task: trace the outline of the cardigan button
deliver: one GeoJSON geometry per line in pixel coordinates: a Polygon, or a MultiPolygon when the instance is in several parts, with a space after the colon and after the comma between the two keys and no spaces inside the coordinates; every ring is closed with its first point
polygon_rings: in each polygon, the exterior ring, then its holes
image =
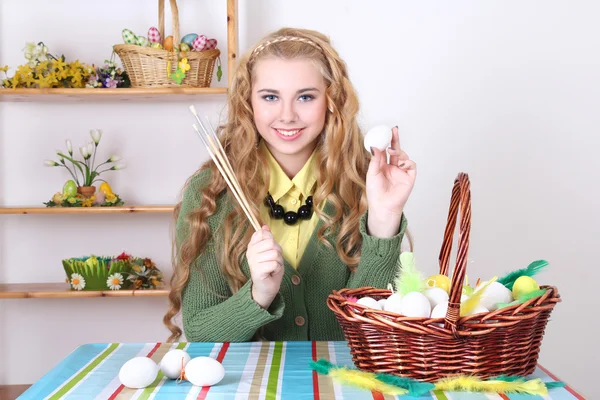
{"type": "Polygon", "coordinates": [[[297,326],[303,326],[305,323],[305,319],[303,317],[299,316],[295,318],[295,322],[297,326]]]}
{"type": "Polygon", "coordinates": [[[301,280],[300,276],[298,275],[293,275],[291,279],[292,283],[297,286],[300,284],[301,280]]]}

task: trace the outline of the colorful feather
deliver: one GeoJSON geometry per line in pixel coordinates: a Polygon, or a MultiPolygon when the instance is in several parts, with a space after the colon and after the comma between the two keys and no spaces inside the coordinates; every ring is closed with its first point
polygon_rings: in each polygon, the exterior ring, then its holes
{"type": "Polygon", "coordinates": [[[434,389],[435,385],[431,383],[425,382],[421,382],[417,380],[413,379],[400,377],[390,374],[378,373],[374,375],[378,378],[378,380],[387,384],[403,388],[408,390],[408,395],[412,397],[419,397],[425,394],[434,389]]]}
{"type": "Polygon", "coordinates": [[[509,289],[512,290],[514,283],[519,277],[524,276],[529,276],[531,277],[539,273],[542,269],[548,265],[548,262],[545,260],[538,260],[531,263],[528,267],[511,272],[497,280],[509,289]]]}
{"type": "Polygon", "coordinates": [[[328,375],[341,384],[352,385],[362,389],[379,392],[383,394],[396,395],[402,395],[407,394],[407,390],[402,388],[384,383],[379,380],[372,374],[358,370],[348,369],[343,367],[330,370],[328,375]]]}
{"type": "Polygon", "coordinates": [[[490,284],[497,280],[497,277],[493,277],[493,278],[484,284],[473,293],[468,299],[461,303],[460,310],[460,316],[462,317],[469,314],[470,312],[474,310],[481,301],[482,298],[485,291],[490,284]]]}
{"type": "Polygon", "coordinates": [[[498,309],[499,309],[514,305],[522,304],[534,298],[541,296],[546,293],[547,289],[539,289],[526,294],[521,295],[517,299],[510,303],[498,303],[497,305],[498,309]]]}
{"type": "Polygon", "coordinates": [[[436,390],[449,391],[485,392],[506,393],[519,393],[546,396],[548,392],[546,385],[538,378],[526,381],[518,380],[512,382],[500,380],[492,380],[484,381],[478,378],[470,376],[460,376],[458,377],[446,378],[438,381],[435,385],[436,390]]]}
{"type": "Polygon", "coordinates": [[[414,257],[413,252],[403,252],[400,256],[400,271],[394,282],[396,291],[402,296],[404,296],[408,293],[413,292],[420,292],[424,289],[423,278],[422,274],[415,268],[414,257]]]}

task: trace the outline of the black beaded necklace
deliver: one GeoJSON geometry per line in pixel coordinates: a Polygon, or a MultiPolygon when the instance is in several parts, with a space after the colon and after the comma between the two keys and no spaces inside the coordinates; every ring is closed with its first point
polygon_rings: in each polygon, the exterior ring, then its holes
{"type": "Polygon", "coordinates": [[[282,206],[275,203],[269,192],[264,201],[265,206],[270,207],[269,214],[273,219],[283,219],[287,225],[295,225],[299,219],[309,220],[312,216],[313,210],[312,211],[313,202],[312,196],[308,196],[305,201],[305,205],[300,206],[297,212],[291,211],[286,212],[282,206]]]}

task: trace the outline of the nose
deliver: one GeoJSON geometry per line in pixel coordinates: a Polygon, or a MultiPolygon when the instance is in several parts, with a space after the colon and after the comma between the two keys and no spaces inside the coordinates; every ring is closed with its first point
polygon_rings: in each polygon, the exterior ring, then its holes
{"type": "Polygon", "coordinates": [[[290,102],[281,102],[281,107],[279,119],[281,123],[291,123],[296,121],[297,117],[296,111],[295,109],[294,102],[292,101],[290,102]]]}

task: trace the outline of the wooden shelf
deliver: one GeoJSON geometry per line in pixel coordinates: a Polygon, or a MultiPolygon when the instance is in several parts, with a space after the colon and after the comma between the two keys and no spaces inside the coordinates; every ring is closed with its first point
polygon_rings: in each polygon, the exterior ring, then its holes
{"type": "Polygon", "coordinates": [[[223,95],[227,93],[227,88],[212,87],[210,88],[120,88],[116,89],[100,88],[34,88],[0,89],[0,101],[9,102],[45,102],[68,101],[148,101],[191,100],[193,96],[204,95],[223,95]]]}
{"type": "Polygon", "coordinates": [[[153,205],[151,206],[131,206],[109,207],[47,207],[43,206],[27,207],[0,207],[0,214],[86,214],[109,214],[132,213],[172,213],[175,207],[171,205],[153,205]]]}
{"type": "Polygon", "coordinates": [[[0,284],[0,299],[44,298],[80,298],[84,297],[88,298],[95,297],[164,297],[169,295],[169,288],[152,290],[137,290],[134,292],[131,290],[83,291],[77,291],[71,290],[69,284],[65,283],[15,283],[13,284],[0,284]]]}

